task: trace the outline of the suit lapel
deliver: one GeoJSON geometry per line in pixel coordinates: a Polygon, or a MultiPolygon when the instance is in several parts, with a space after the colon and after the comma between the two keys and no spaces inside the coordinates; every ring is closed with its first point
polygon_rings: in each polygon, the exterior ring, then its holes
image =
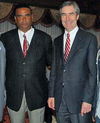
{"type": "Polygon", "coordinates": [[[30,54],[34,52],[35,49],[38,44],[38,43],[40,40],[40,36],[38,36],[38,33],[36,29],[35,29],[33,37],[32,37],[30,45],[26,55],[26,57],[29,57],[30,54]]]}
{"type": "Polygon", "coordinates": [[[67,64],[69,62],[72,57],[75,53],[79,45],[82,38],[82,31],[83,30],[79,29],[76,35],[72,46],[68,57],[67,64]]]}
{"type": "Polygon", "coordinates": [[[62,60],[63,58],[63,35],[61,35],[61,37],[59,39],[59,53],[62,60]]]}
{"type": "MultiPolygon", "coordinates": [[[[23,53],[21,46],[20,41],[18,34],[18,29],[17,29],[13,32],[14,34],[13,33],[14,37],[14,40],[11,42],[14,43],[14,46],[17,52],[20,56],[20,57],[24,58],[23,53]]],[[[30,45],[25,58],[27,58],[33,51],[37,45],[39,41],[40,36],[39,38],[38,34],[36,29],[33,36],[34,37],[32,37],[30,45]]]]}
{"type": "Polygon", "coordinates": [[[23,54],[20,42],[18,34],[18,29],[16,29],[14,33],[14,41],[13,42],[17,52],[22,58],[23,56],[23,54]]]}

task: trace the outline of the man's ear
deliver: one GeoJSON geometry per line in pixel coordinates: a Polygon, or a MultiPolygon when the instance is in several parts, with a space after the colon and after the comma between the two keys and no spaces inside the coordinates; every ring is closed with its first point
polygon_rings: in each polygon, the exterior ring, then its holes
{"type": "Polygon", "coordinates": [[[79,18],[79,13],[77,16],[77,21],[79,18]]]}
{"type": "Polygon", "coordinates": [[[14,16],[15,21],[16,23],[16,16],[14,16]]]}
{"type": "Polygon", "coordinates": [[[34,18],[33,14],[32,13],[32,23],[34,18]]]}

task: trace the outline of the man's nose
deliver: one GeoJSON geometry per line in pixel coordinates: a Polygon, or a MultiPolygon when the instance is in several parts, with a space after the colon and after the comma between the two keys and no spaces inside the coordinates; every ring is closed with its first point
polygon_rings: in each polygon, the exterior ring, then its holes
{"type": "Polygon", "coordinates": [[[23,16],[23,20],[26,20],[26,16],[23,16]]]}
{"type": "Polygon", "coordinates": [[[69,20],[70,18],[70,16],[68,15],[66,15],[66,20],[69,20]]]}

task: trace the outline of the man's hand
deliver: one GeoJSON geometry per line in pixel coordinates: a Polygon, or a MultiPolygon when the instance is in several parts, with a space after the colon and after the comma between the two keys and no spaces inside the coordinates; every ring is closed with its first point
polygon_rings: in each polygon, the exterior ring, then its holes
{"type": "Polygon", "coordinates": [[[47,69],[50,70],[51,68],[51,66],[48,66],[47,69]]]}
{"type": "Polygon", "coordinates": [[[92,117],[92,119],[93,123],[95,123],[95,117],[92,117]]]}
{"type": "Polygon", "coordinates": [[[83,116],[85,114],[90,112],[92,108],[92,105],[86,102],[84,102],[82,103],[81,112],[81,116],[83,116]]]}
{"type": "Polygon", "coordinates": [[[48,104],[49,108],[53,109],[54,111],[55,109],[55,100],[52,96],[52,98],[48,98],[48,104]]]}

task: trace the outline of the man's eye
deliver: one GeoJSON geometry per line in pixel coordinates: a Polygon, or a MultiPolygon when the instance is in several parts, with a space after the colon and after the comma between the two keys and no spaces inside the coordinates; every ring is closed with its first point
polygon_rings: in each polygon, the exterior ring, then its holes
{"type": "Polygon", "coordinates": [[[31,15],[29,14],[24,15],[27,17],[28,17],[31,15]]]}
{"type": "Polygon", "coordinates": [[[75,13],[73,12],[71,13],[69,14],[71,15],[75,15],[75,13]]]}
{"type": "Polygon", "coordinates": [[[17,17],[21,18],[23,16],[21,15],[17,15],[17,17]]]}
{"type": "Polygon", "coordinates": [[[66,14],[62,13],[62,16],[66,16],[66,14]]]}

